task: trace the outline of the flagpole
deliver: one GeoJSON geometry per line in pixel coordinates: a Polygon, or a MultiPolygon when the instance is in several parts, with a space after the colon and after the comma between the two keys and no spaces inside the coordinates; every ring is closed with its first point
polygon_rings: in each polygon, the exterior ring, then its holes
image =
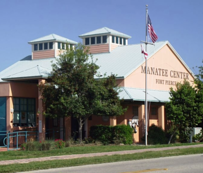
{"type": "MultiPolygon", "coordinates": [[[[148,143],[147,138],[148,133],[147,131],[148,127],[148,123],[147,108],[147,61],[148,57],[146,58],[145,59],[145,145],[147,146],[148,143]]],[[[146,5],[146,31],[145,46],[145,50],[147,53],[147,46],[148,40],[147,36],[148,28],[148,5],[146,5]]]]}

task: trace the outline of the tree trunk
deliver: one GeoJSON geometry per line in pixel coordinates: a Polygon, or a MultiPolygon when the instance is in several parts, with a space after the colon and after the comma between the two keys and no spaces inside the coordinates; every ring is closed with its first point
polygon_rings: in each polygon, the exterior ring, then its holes
{"type": "Polygon", "coordinates": [[[79,118],[79,140],[81,144],[82,142],[82,126],[83,128],[82,118],[79,118]]]}
{"type": "Polygon", "coordinates": [[[168,144],[170,144],[172,139],[176,132],[176,130],[174,130],[174,133],[172,133],[168,142],[168,144]]]}
{"type": "Polygon", "coordinates": [[[170,137],[169,142],[168,140],[168,144],[170,144],[173,136],[175,134],[173,133],[170,137]]]}

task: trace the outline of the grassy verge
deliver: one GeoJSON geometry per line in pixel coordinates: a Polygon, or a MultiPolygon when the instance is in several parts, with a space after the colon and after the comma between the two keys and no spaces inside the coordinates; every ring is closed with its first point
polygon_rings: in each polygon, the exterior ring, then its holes
{"type": "Polygon", "coordinates": [[[117,145],[109,145],[103,146],[105,145],[98,146],[92,145],[94,146],[74,146],[61,149],[50,150],[46,151],[14,151],[0,152],[0,160],[9,160],[18,159],[35,158],[51,156],[67,155],[74,154],[79,154],[94,153],[109,152],[114,151],[133,150],[139,149],[154,148],[168,147],[177,146],[194,145],[203,144],[201,143],[186,143],[188,144],[183,144],[157,145],[146,146],[134,145],[125,145],[121,146],[117,145]]]}
{"type": "Polygon", "coordinates": [[[203,151],[203,147],[197,147],[199,148],[181,149],[167,150],[163,151],[149,152],[133,154],[120,155],[106,156],[98,157],[86,158],[67,160],[59,160],[51,161],[37,162],[33,162],[25,164],[20,164],[4,165],[0,166],[0,169],[1,173],[10,173],[20,171],[27,171],[43,169],[55,168],[64,167],[77,166],[82,165],[93,164],[106,163],[120,161],[124,161],[135,160],[144,159],[155,158],[171,156],[184,155],[195,154],[202,153],[203,151]]]}

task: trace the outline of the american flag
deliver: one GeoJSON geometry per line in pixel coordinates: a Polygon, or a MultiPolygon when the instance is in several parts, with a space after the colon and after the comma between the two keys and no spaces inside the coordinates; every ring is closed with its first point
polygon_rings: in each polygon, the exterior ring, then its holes
{"type": "Polygon", "coordinates": [[[143,53],[145,57],[146,60],[148,56],[148,54],[143,48],[141,44],[141,53],[143,53]]]}
{"type": "Polygon", "coordinates": [[[152,25],[149,15],[148,16],[148,32],[151,39],[153,43],[157,41],[158,37],[155,32],[152,25]]]}

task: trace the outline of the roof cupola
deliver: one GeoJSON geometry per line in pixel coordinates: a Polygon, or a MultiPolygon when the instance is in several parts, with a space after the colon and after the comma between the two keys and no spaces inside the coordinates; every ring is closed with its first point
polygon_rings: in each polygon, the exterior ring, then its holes
{"type": "Polygon", "coordinates": [[[83,39],[83,43],[84,45],[89,47],[92,54],[99,53],[103,53],[110,52],[114,49],[119,46],[123,46],[128,45],[128,39],[132,37],[130,36],[125,34],[109,28],[105,27],[99,29],[80,35],[79,37],[83,39]]]}
{"type": "Polygon", "coordinates": [[[27,42],[32,45],[32,59],[38,59],[51,58],[56,57],[61,53],[61,49],[62,51],[66,49],[66,47],[67,43],[69,47],[73,47],[78,43],[76,42],[71,40],[64,37],[62,37],[58,35],[54,34],[51,34],[46,36],[30,41],[31,42],[27,42]]]}

